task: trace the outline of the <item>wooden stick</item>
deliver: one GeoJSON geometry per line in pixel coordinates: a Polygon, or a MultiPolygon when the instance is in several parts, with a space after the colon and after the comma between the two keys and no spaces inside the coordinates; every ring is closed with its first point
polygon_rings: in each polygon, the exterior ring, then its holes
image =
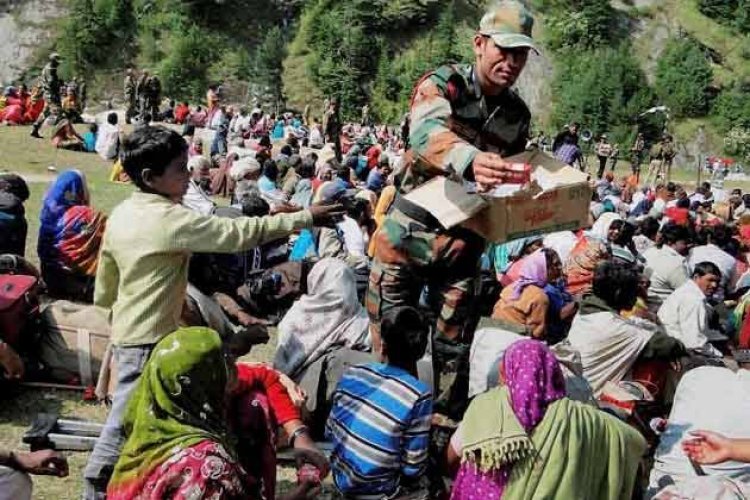
{"type": "Polygon", "coordinates": [[[40,382],[21,382],[19,385],[26,387],[37,388],[59,389],[66,390],[79,391],[83,391],[86,389],[84,386],[76,385],[71,385],[54,383],[40,382]]]}

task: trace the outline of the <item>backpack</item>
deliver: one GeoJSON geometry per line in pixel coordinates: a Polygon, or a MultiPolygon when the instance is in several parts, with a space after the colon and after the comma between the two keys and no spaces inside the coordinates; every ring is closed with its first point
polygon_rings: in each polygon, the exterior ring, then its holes
{"type": "Polygon", "coordinates": [[[39,315],[39,281],[35,276],[7,274],[0,276],[0,338],[17,349],[24,340],[25,334],[35,325],[39,315]]]}

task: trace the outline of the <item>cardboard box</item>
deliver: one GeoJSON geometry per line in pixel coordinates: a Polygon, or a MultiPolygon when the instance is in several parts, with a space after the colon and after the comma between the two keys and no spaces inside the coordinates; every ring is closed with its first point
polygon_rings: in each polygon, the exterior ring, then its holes
{"type": "Polygon", "coordinates": [[[527,236],[565,230],[576,230],[589,225],[588,216],[592,190],[585,173],[563,164],[543,153],[534,150],[505,159],[509,162],[531,164],[533,168],[532,183],[525,186],[504,186],[489,193],[477,194],[469,183],[460,183],[444,177],[435,178],[404,197],[431,213],[444,227],[449,228],[459,225],[469,228],[490,241],[499,243],[527,236]]]}

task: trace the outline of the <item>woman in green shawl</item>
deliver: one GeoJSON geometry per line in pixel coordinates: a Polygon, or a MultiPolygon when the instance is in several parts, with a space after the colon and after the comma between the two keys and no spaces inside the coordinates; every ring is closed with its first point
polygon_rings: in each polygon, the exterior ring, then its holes
{"type": "Polygon", "coordinates": [[[181,329],[167,336],[157,344],[145,368],[123,418],[123,425],[127,439],[107,490],[108,499],[222,498],[226,499],[247,498],[246,475],[236,458],[225,423],[225,393],[232,363],[225,362],[221,341],[217,333],[207,328],[194,327],[181,329]]]}
{"type": "MultiPolygon", "coordinates": [[[[123,418],[123,426],[127,439],[107,489],[107,499],[119,500],[215,499],[263,498],[269,486],[251,475],[238,459],[235,436],[227,426],[228,394],[232,394],[237,411],[237,369],[233,359],[226,357],[219,335],[211,329],[200,327],[181,328],[167,336],[157,344],[146,365],[123,418]]],[[[279,500],[293,500],[313,497],[319,489],[319,479],[312,476],[301,480],[297,486],[279,500]]],[[[321,463],[313,452],[297,447],[295,456],[299,467],[306,463],[317,464],[321,463]]],[[[259,454],[253,463],[244,462],[246,467],[262,468],[268,458],[259,454]]],[[[324,477],[328,470],[324,465],[323,470],[319,475],[324,477]]]]}
{"type": "Polygon", "coordinates": [[[507,349],[499,368],[502,385],[476,397],[469,407],[449,446],[448,463],[459,468],[451,496],[452,500],[491,499],[506,498],[516,500],[539,498],[552,499],[603,500],[630,499],[640,458],[646,449],[646,442],[634,429],[596,408],[565,398],[565,383],[559,363],[546,345],[536,340],[526,339],[515,342],[507,349]]]}

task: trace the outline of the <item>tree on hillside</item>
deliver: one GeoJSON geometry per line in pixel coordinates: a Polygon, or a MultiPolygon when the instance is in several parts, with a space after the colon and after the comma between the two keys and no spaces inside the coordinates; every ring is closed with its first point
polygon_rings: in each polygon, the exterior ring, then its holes
{"type": "Polygon", "coordinates": [[[560,127],[565,123],[577,121],[596,134],[608,132],[614,136],[614,140],[621,143],[629,141],[639,113],[654,104],[654,97],[643,72],[626,46],[618,49],[602,48],[594,51],[572,52],[562,56],[558,62],[553,83],[554,105],[553,121],[556,127],[560,127]]]}
{"type": "Polygon", "coordinates": [[[717,121],[722,130],[728,130],[734,127],[738,127],[750,129],[750,84],[737,84],[731,88],[724,90],[717,99],[714,108],[714,112],[717,121]]]}
{"type": "Polygon", "coordinates": [[[131,0],[70,0],[69,15],[64,22],[61,36],[58,45],[63,58],[63,69],[65,74],[72,75],[90,74],[96,67],[120,67],[132,54],[131,45],[136,29],[136,23],[131,0]]]}
{"type": "Polygon", "coordinates": [[[264,103],[274,108],[284,106],[284,100],[282,82],[282,67],[283,61],[286,56],[286,46],[283,34],[280,28],[275,26],[267,32],[263,40],[256,49],[252,65],[253,69],[249,79],[258,86],[261,95],[259,96],[264,103]]]}
{"type": "Polygon", "coordinates": [[[548,46],[554,50],[560,50],[566,48],[587,49],[610,45],[622,39],[622,30],[619,29],[617,12],[608,1],[598,0],[539,0],[536,5],[547,14],[545,40],[548,46]]]}
{"type": "Polygon", "coordinates": [[[708,17],[719,19],[730,20],[738,7],[738,0],[699,0],[698,5],[699,11],[708,17]]]}
{"type": "Polygon", "coordinates": [[[656,91],[663,103],[671,108],[672,112],[679,117],[694,117],[705,116],[709,110],[710,102],[709,88],[713,79],[713,72],[704,52],[694,40],[687,38],[671,39],[667,44],[657,63],[655,86],[656,91]]]}

